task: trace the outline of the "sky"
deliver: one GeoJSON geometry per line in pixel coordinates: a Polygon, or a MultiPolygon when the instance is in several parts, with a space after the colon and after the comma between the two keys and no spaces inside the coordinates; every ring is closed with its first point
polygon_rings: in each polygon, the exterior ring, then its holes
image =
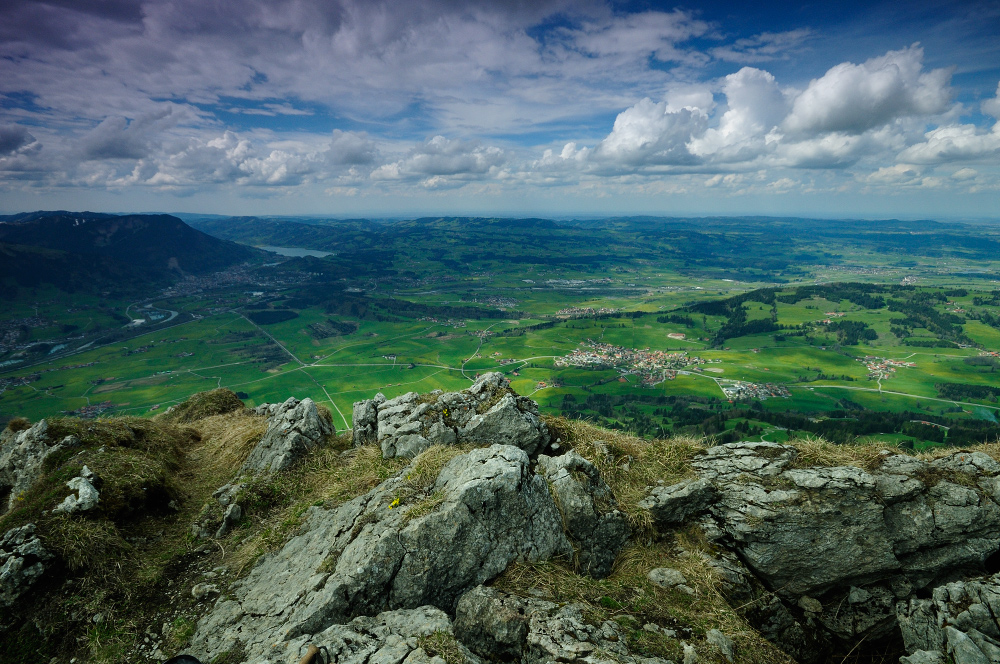
{"type": "Polygon", "coordinates": [[[421,215],[764,214],[861,217],[1000,218],[1000,2],[913,0],[906,2],[616,2],[605,0],[7,0],[0,5],[0,210],[174,211],[225,214],[421,215]]]}

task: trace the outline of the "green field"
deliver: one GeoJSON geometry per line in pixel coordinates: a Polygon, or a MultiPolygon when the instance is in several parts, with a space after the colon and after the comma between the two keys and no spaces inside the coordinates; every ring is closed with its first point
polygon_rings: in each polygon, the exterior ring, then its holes
{"type": "MultiPolygon", "coordinates": [[[[446,263],[469,246],[436,238],[444,249],[436,253],[420,243],[378,266],[387,276],[373,280],[336,278],[319,271],[336,260],[296,259],[261,272],[264,286],[204,286],[187,293],[126,301],[41,287],[23,292],[0,319],[0,330],[19,341],[0,354],[0,419],[23,416],[35,419],[64,412],[86,415],[154,414],[198,391],[228,386],[250,405],[306,396],[330,406],[338,429],[349,429],[353,403],[381,392],[390,398],[407,392],[462,389],[483,371],[503,371],[520,393],[532,396],[545,412],[583,418],[649,436],[675,432],[733,437],[753,426],[769,441],[794,435],[838,435],[837,427],[862,435],[878,434],[917,445],[954,441],[995,435],[1000,359],[1000,299],[989,280],[943,276],[930,260],[903,268],[897,256],[855,249],[840,256],[840,265],[865,264],[877,267],[831,271],[840,281],[816,286],[824,268],[804,266],[800,277],[788,284],[717,277],[717,266],[685,267],[677,262],[630,259],[624,252],[597,261],[586,243],[567,246],[581,255],[579,263],[520,259],[503,263],[490,256],[469,264],[446,263]],[[575,352],[596,353],[595,348],[618,348],[634,359],[575,366],[564,360],[575,352]],[[685,354],[673,364],[656,364],[657,353],[685,354]],[[925,417],[950,428],[919,430],[925,417]],[[901,273],[920,285],[897,285],[901,273]],[[882,361],[881,375],[866,365],[882,361]],[[781,392],[761,398],[761,389],[781,392]]],[[[968,270],[994,269],[994,263],[967,257],[968,270]]],[[[608,252],[623,252],[626,245],[610,245],[608,252]]]]}

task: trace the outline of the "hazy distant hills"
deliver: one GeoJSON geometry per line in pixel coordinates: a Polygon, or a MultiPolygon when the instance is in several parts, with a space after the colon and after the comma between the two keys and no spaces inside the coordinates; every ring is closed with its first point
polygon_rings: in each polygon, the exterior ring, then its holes
{"type": "Polygon", "coordinates": [[[220,270],[252,259],[260,255],[259,251],[200,232],[171,215],[118,215],[58,211],[27,213],[0,217],[0,279],[10,280],[24,287],[48,282],[66,290],[75,290],[92,286],[120,285],[125,281],[158,281],[188,274],[202,274],[220,270]]]}
{"type": "Polygon", "coordinates": [[[767,279],[780,281],[800,273],[807,265],[835,265],[859,251],[897,255],[901,261],[919,257],[989,260],[1000,254],[1000,228],[920,220],[848,220],[783,217],[735,217],[679,218],[635,216],[577,220],[521,219],[470,217],[433,217],[385,223],[363,220],[300,221],[290,218],[237,217],[191,222],[218,238],[259,246],[291,246],[337,253],[309,269],[344,276],[362,276],[381,263],[381,268],[393,266],[405,272],[417,266],[439,264],[438,270],[465,273],[503,263],[624,267],[636,261],[665,261],[682,273],[742,280],[767,279]]]}

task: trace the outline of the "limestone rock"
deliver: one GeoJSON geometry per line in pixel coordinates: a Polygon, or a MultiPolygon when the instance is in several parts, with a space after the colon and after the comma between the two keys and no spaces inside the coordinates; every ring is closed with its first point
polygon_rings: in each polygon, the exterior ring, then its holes
{"type": "Polygon", "coordinates": [[[719,649],[725,659],[729,662],[733,662],[735,658],[735,642],[718,629],[710,629],[706,634],[706,642],[714,646],[719,649]]]}
{"type": "Polygon", "coordinates": [[[721,581],[720,589],[727,601],[745,619],[757,628],[761,635],[803,664],[824,661],[830,642],[829,637],[816,621],[807,615],[800,619],[781,598],[766,588],[734,554],[723,551],[718,557],[705,559],[707,563],[715,570],[721,581]]]}
{"type": "Polygon", "coordinates": [[[647,578],[653,583],[663,588],[672,588],[678,586],[687,584],[687,579],[679,570],[668,568],[654,568],[647,574],[647,578]]]}
{"type": "Polygon", "coordinates": [[[320,416],[315,404],[309,397],[300,401],[293,397],[281,404],[264,404],[253,411],[259,415],[267,414],[269,418],[267,431],[249,456],[240,471],[242,473],[252,473],[275,472],[285,469],[306,452],[332,433],[332,426],[320,416]]]}
{"type": "Polygon", "coordinates": [[[1000,574],[989,577],[952,582],[933,589],[931,599],[912,599],[896,604],[898,622],[907,651],[914,655],[920,652],[936,653],[942,662],[947,654],[956,663],[1000,662],[1000,629],[995,616],[1000,615],[1000,574]]]}
{"type": "Polygon", "coordinates": [[[53,513],[71,513],[88,511],[95,508],[99,502],[99,493],[93,484],[95,476],[85,464],[81,471],[81,475],[68,481],[67,485],[71,490],[76,491],[77,495],[69,495],[57,506],[52,509],[53,513]]]}
{"type": "Polygon", "coordinates": [[[495,445],[455,457],[443,469],[428,493],[441,499],[431,512],[410,520],[407,513],[422,499],[418,496],[402,504],[396,500],[406,485],[407,468],[366,494],[332,510],[311,507],[301,533],[276,552],[265,556],[248,575],[230,589],[233,599],[222,600],[200,623],[192,644],[209,660],[239,640],[245,643],[249,657],[302,634],[313,634],[361,615],[372,615],[387,609],[417,608],[428,604],[452,612],[459,597],[467,590],[498,576],[514,560],[541,561],[556,555],[572,555],[572,548],[562,531],[561,518],[543,479],[531,472],[528,455],[517,447],[495,445]]]}
{"type": "Polygon", "coordinates": [[[691,517],[706,511],[716,495],[714,486],[705,478],[695,480],[687,480],[667,487],[655,487],[645,499],[639,503],[639,507],[649,510],[658,528],[667,528],[681,524],[691,517]]]}
{"type": "Polygon", "coordinates": [[[42,545],[35,533],[35,525],[30,523],[23,526],[9,530],[0,538],[0,606],[8,608],[35,583],[45,572],[45,563],[54,557],[42,545]]]}
{"type": "Polygon", "coordinates": [[[463,391],[446,393],[435,391],[422,396],[412,392],[387,401],[381,394],[371,400],[354,403],[354,445],[379,443],[385,457],[413,457],[433,445],[468,444],[486,446],[497,444],[518,446],[533,456],[549,442],[548,429],[539,417],[537,405],[530,399],[518,395],[510,389],[509,382],[502,374],[494,372],[479,377],[472,386],[463,391]]]}
{"type": "Polygon", "coordinates": [[[224,514],[222,523],[219,527],[215,534],[215,538],[219,539],[225,536],[242,518],[242,509],[237,503],[230,503],[224,514]]]}
{"type": "Polygon", "coordinates": [[[456,608],[454,627],[457,638],[474,652],[484,657],[517,662],[522,657],[528,634],[528,608],[538,602],[499,592],[492,588],[480,586],[467,592],[460,598],[456,608]]]}
{"type": "Polygon", "coordinates": [[[599,579],[610,575],[616,558],[630,536],[630,529],[624,515],[618,509],[614,496],[595,466],[574,451],[557,457],[539,456],[537,462],[538,471],[549,483],[563,518],[563,522],[576,551],[578,568],[583,573],[599,579]]]}
{"type": "Polygon", "coordinates": [[[41,474],[43,461],[52,453],[65,448],[79,445],[79,440],[73,436],[68,436],[53,444],[48,438],[48,422],[43,419],[27,429],[8,436],[0,447],[0,513],[11,509],[20,495],[28,489],[41,474]]]}

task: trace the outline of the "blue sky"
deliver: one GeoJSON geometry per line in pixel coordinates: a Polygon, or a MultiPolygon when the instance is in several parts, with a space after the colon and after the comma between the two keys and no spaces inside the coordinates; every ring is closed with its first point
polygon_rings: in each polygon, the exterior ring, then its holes
{"type": "Polygon", "coordinates": [[[1000,199],[1000,2],[681,3],[544,0],[465,1],[457,0],[186,0],[142,2],[127,0],[8,0],[0,10],[0,205],[3,211],[59,208],[122,211],[154,210],[246,214],[414,215],[419,214],[790,214],[883,217],[995,217],[1000,199]]]}

